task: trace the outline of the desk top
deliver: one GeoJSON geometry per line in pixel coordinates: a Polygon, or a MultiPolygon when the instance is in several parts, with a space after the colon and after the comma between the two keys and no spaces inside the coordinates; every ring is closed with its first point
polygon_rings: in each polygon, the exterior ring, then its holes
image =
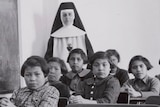
{"type": "Polygon", "coordinates": [[[145,101],[147,99],[143,97],[130,97],[130,100],[141,101],[145,101]]]}
{"type": "Polygon", "coordinates": [[[65,107],[159,107],[159,105],[149,104],[139,104],[141,105],[137,104],[106,104],[102,103],[104,104],[69,104],[65,107]]]}

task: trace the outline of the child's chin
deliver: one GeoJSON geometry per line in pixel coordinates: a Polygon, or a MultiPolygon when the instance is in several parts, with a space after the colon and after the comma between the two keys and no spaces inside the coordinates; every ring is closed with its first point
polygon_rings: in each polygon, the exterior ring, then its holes
{"type": "Polygon", "coordinates": [[[36,86],[28,86],[29,89],[34,90],[40,87],[36,86]]]}
{"type": "Polygon", "coordinates": [[[108,76],[104,75],[99,75],[96,77],[101,78],[106,78],[108,76]]]}

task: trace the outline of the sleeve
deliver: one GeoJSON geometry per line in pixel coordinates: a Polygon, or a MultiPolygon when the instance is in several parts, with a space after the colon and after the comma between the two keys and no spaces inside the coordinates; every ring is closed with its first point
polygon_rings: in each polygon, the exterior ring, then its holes
{"type": "Polygon", "coordinates": [[[51,89],[46,90],[45,94],[42,96],[42,100],[39,106],[37,107],[57,107],[58,106],[59,96],[59,91],[54,87],[49,88],[51,89]]]}
{"type": "Polygon", "coordinates": [[[87,52],[88,59],[90,59],[90,58],[94,53],[92,46],[89,40],[87,35],[85,35],[85,40],[87,52]]]}
{"type": "Polygon", "coordinates": [[[60,88],[62,89],[59,90],[60,94],[60,97],[64,97],[69,98],[70,96],[69,87],[66,85],[62,83],[61,87],[60,88]],[[60,92],[60,90],[61,90],[61,91],[60,92]]]}
{"type": "Polygon", "coordinates": [[[119,79],[121,87],[122,87],[125,82],[129,79],[129,76],[126,70],[122,70],[124,71],[121,71],[121,76],[119,77],[120,81],[119,79]]]}
{"type": "Polygon", "coordinates": [[[160,83],[158,79],[156,78],[152,78],[151,80],[150,91],[141,91],[142,97],[146,98],[150,96],[155,96],[159,95],[160,91],[160,83]]]}
{"type": "Polygon", "coordinates": [[[10,99],[10,101],[14,104],[15,104],[15,100],[17,96],[18,90],[14,90],[10,99]]]}
{"type": "Polygon", "coordinates": [[[71,82],[71,78],[70,80],[66,75],[62,75],[64,76],[61,76],[60,81],[66,85],[69,86],[71,82]]]}
{"type": "Polygon", "coordinates": [[[114,78],[111,79],[107,82],[105,90],[102,98],[96,99],[97,103],[116,103],[119,95],[120,93],[120,85],[118,79],[114,78]]]}
{"type": "Polygon", "coordinates": [[[47,61],[50,57],[54,56],[53,55],[53,43],[54,45],[53,41],[54,37],[50,37],[48,43],[47,50],[44,57],[47,61]]]}

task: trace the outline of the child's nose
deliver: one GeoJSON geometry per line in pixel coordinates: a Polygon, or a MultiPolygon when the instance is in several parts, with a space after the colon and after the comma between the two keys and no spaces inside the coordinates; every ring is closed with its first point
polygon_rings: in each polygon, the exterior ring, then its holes
{"type": "Polygon", "coordinates": [[[36,80],[36,78],[33,74],[30,78],[30,80],[36,80]]]}
{"type": "Polygon", "coordinates": [[[77,61],[75,58],[74,63],[78,63],[78,59],[77,61]]]}
{"type": "Polygon", "coordinates": [[[102,70],[103,68],[103,66],[101,65],[99,65],[99,70],[102,70]]]}
{"type": "Polygon", "coordinates": [[[137,71],[140,72],[141,71],[141,67],[137,67],[137,71]]]}

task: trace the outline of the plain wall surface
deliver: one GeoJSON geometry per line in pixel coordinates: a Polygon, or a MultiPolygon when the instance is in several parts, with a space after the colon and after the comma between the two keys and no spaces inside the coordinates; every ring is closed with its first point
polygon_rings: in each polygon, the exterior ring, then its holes
{"type": "Polygon", "coordinates": [[[116,49],[120,54],[121,58],[121,62],[119,63],[119,67],[126,69],[128,69],[128,64],[130,59],[135,55],[142,55],[148,58],[154,67],[150,72],[149,70],[149,75],[153,76],[160,73],[160,67],[158,64],[160,57],[160,13],[160,0],[99,0],[41,0],[19,0],[18,4],[19,8],[19,18],[20,50],[20,60],[21,66],[26,59],[26,58],[32,55],[37,55],[44,56],[47,46],[48,41],[50,34],[51,29],[56,13],[60,3],[64,1],[73,1],[76,7],[86,31],[89,38],[92,44],[94,51],[98,51],[100,50],[104,51],[108,49],[116,49]]]}
{"type": "Polygon", "coordinates": [[[1,0],[0,3],[0,94],[9,93],[13,92],[14,89],[18,89],[19,87],[20,80],[19,69],[19,47],[18,22],[17,5],[17,0],[1,0]]]}

